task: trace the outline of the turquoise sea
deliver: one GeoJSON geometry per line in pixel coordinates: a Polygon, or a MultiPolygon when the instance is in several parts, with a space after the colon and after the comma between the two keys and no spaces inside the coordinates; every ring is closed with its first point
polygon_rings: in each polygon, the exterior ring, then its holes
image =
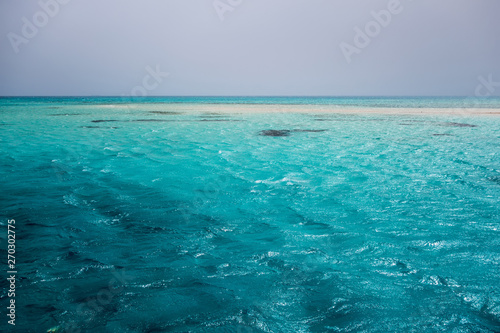
{"type": "Polygon", "coordinates": [[[111,332],[140,333],[169,332],[500,332],[500,115],[471,116],[464,113],[412,115],[341,113],[343,108],[370,107],[428,108],[500,108],[500,99],[422,98],[222,97],[74,98],[0,98],[0,214],[2,267],[0,332],[111,332]],[[9,303],[7,276],[7,220],[16,220],[16,326],[8,325],[5,310],[9,303]],[[306,109],[316,105],[330,105],[340,109],[337,113],[238,112],[242,104],[256,104],[263,108],[294,104],[306,109]],[[216,112],[218,105],[234,108],[234,112],[216,112]]]}

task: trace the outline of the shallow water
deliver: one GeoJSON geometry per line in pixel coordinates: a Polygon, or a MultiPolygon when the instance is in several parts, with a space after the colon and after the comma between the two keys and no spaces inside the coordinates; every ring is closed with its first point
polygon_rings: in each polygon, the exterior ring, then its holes
{"type": "MultiPolygon", "coordinates": [[[[500,332],[500,117],[321,114],[238,114],[226,114],[171,111],[154,98],[132,105],[111,99],[0,99],[0,132],[1,224],[14,217],[17,224],[17,332],[43,332],[56,325],[65,331],[102,332],[500,332]]],[[[2,308],[7,302],[7,284],[2,282],[2,308]]],[[[4,254],[7,239],[1,239],[4,254]]]]}

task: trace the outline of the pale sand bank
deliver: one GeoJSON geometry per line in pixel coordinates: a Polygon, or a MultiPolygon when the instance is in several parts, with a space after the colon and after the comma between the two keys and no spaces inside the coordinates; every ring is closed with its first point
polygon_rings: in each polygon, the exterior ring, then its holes
{"type": "Polygon", "coordinates": [[[445,115],[468,116],[500,116],[500,109],[482,108],[410,108],[363,107],[330,105],[298,105],[276,104],[214,104],[168,103],[149,103],[145,104],[135,103],[129,104],[110,104],[94,105],[90,107],[111,108],[125,108],[135,110],[144,110],[178,112],[200,112],[241,114],[264,113],[318,113],[353,114],[382,114],[405,115],[445,115]]]}

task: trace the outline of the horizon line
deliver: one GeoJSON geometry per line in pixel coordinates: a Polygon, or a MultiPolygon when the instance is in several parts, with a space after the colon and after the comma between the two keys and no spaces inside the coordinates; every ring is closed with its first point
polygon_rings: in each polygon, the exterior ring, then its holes
{"type": "Polygon", "coordinates": [[[66,98],[112,98],[135,99],[160,98],[177,98],[181,97],[200,98],[476,98],[480,99],[495,98],[500,98],[500,95],[492,96],[457,95],[160,95],[138,96],[102,95],[0,95],[0,98],[66,98]]]}

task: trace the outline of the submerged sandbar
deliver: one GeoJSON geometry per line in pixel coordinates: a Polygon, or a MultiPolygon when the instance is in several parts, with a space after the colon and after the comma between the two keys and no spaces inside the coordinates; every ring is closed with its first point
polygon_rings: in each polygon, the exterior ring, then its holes
{"type": "Polygon", "coordinates": [[[153,103],[149,104],[133,103],[128,104],[107,104],[93,105],[93,107],[110,108],[127,108],[133,110],[139,110],[147,107],[150,112],[167,114],[175,112],[199,112],[233,114],[272,113],[314,113],[359,114],[382,114],[405,115],[445,115],[468,116],[500,116],[500,108],[472,108],[468,107],[458,108],[452,108],[420,107],[416,108],[406,107],[373,107],[313,104],[308,105],[288,104],[234,104],[230,103],[226,104],[190,103],[153,103]]]}

